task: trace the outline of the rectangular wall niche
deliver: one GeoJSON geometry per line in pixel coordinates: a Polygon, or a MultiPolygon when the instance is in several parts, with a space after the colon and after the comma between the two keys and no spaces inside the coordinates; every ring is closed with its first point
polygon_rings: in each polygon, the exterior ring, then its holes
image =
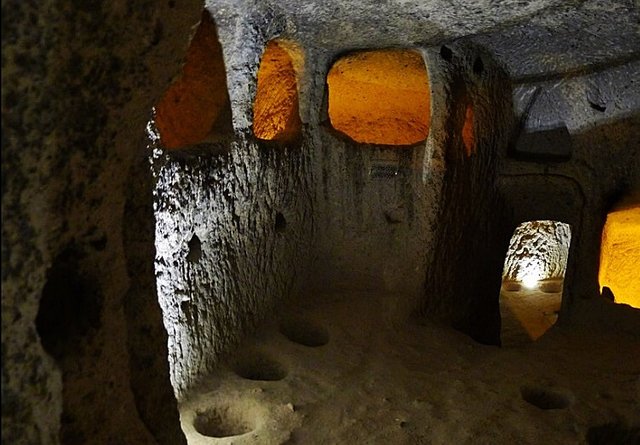
{"type": "Polygon", "coordinates": [[[279,41],[270,41],[267,45],[261,60],[257,78],[257,90],[254,105],[253,130],[256,137],[263,140],[286,142],[294,140],[300,136],[301,130],[301,121],[299,115],[299,104],[296,67],[302,64],[302,54],[293,44],[279,41]]]}
{"type": "Polygon", "coordinates": [[[608,287],[613,294],[614,302],[626,304],[636,308],[640,308],[640,274],[639,270],[640,258],[640,191],[634,195],[628,197],[621,202],[608,214],[602,236],[599,280],[601,288],[608,287]]]}
{"type": "Polygon", "coordinates": [[[215,23],[206,9],[202,14],[200,23],[187,51],[182,74],[165,92],[155,108],[155,123],[159,133],[162,146],[168,149],[184,148],[212,140],[216,134],[231,132],[231,112],[226,80],[226,72],[220,43],[218,39],[215,23]]]}
{"type": "Polygon", "coordinates": [[[571,230],[568,224],[555,221],[541,220],[525,222],[519,225],[514,232],[506,255],[503,273],[503,282],[500,298],[500,307],[502,322],[502,345],[511,345],[535,340],[544,334],[556,321],[561,305],[563,284],[567,263],[571,237],[571,230]]]}
{"type": "Polygon", "coordinates": [[[412,145],[426,140],[429,132],[430,120],[430,89],[428,75],[423,57],[418,51],[389,49],[358,52],[344,56],[335,62],[327,75],[328,93],[328,111],[331,124],[334,128],[356,142],[362,143],[398,146],[412,145]]]}

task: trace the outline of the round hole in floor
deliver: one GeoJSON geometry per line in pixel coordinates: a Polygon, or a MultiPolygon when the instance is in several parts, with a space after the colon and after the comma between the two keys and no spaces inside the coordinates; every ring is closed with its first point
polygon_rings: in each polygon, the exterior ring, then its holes
{"type": "Polygon", "coordinates": [[[244,410],[237,410],[230,407],[216,407],[197,413],[193,423],[195,430],[200,434],[208,437],[219,438],[242,435],[252,431],[254,428],[253,422],[244,417],[244,410]]]}
{"type": "Polygon", "coordinates": [[[530,404],[544,410],[561,409],[568,407],[572,401],[564,394],[554,390],[537,387],[527,386],[521,387],[521,394],[523,399],[530,404]]]}
{"type": "Polygon", "coordinates": [[[317,347],[325,345],[329,342],[329,334],[326,328],[324,327],[304,319],[291,319],[281,323],[280,328],[280,332],[288,339],[293,342],[310,347],[317,347]]]}
{"type": "Polygon", "coordinates": [[[252,353],[244,356],[237,360],[233,368],[234,372],[239,376],[248,380],[265,381],[276,381],[281,380],[286,377],[287,373],[285,369],[280,363],[261,353],[252,353]]]}

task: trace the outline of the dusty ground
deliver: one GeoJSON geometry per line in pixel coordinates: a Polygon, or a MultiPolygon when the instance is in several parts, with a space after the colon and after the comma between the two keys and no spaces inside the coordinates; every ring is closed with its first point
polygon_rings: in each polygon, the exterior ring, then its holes
{"type": "Polygon", "coordinates": [[[379,299],[370,294],[326,295],[316,307],[299,307],[296,313],[283,315],[284,325],[275,321],[267,325],[216,373],[203,380],[201,385],[181,407],[182,425],[190,445],[211,444],[512,444],[640,444],[640,325],[635,310],[597,301],[588,309],[572,314],[570,322],[557,324],[535,342],[501,347],[484,346],[447,327],[412,320],[393,324],[387,321],[379,299]],[[618,318],[620,322],[603,323],[618,318]]]}
{"type": "Polygon", "coordinates": [[[562,296],[562,280],[555,280],[532,289],[520,287],[517,291],[507,285],[502,286],[500,298],[500,308],[502,324],[501,329],[502,346],[511,346],[522,345],[538,339],[552,326],[556,323],[561,308],[562,296]]]}

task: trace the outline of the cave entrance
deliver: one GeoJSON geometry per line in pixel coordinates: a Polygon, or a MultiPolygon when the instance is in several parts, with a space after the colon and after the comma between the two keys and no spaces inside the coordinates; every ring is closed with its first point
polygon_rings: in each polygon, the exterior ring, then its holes
{"type": "Polygon", "coordinates": [[[510,345],[526,343],[538,339],[556,322],[561,305],[563,285],[566,269],[571,238],[571,230],[569,225],[558,221],[540,220],[521,223],[516,229],[511,239],[505,260],[500,298],[500,311],[502,323],[501,339],[503,345],[510,345]]]}

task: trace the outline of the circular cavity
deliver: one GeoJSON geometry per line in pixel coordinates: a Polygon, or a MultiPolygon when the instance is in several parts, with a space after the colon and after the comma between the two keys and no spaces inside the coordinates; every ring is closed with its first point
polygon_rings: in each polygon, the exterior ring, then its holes
{"type": "Polygon", "coordinates": [[[521,289],[521,284],[517,282],[511,281],[506,281],[508,282],[504,282],[503,286],[506,291],[515,292],[522,290],[521,289]]]}
{"type": "Polygon", "coordinates": [[[453,59],[452,58],[453,54],[451,49],[446,46],[442,45],[440,49],[440,54],[443,59],[449,62],[453,59]]]}
{"type": "Polygon", "coordinates": [[[200,434],[208,437],[219,438],[242,435],[254,430],[253,422],[248,419],[244,416],[244,411],[239,409],[234,409],[230,407],[215,407],[204,411],[196,413],[193,425],[196,431],[200,434]]]}
{"type": "Polygon", "coordinates": [[[544,410],[561,409],[568,407],[570,404],[570,399],[565,395],[557,391],[538,387],[525,386],[521,388],[521,395],[524,400],[530,404],[544,410]]]}
{"type": "Polygon", "coordinates": [[[282,380],[287,374],[286,370],[281,364],[265,355],[257,353],[247,355],[238,360],[233,368],[234,372],[239,376],[248,380],[263,381],[275,381],[282,380]]]}
{"type": "Polygon", "coordinates": [[[540,290],[545,293],[558,293],[562,292],[562,288],[563,284],[562,282],[541,282],[539,286],[540,290]]]}
{"type": "Polygon", "coordinates": [[[280,331],[286,338],[295,343],[310,347],[319,347],[327,344],[329,340],[329,334],[326,328],[322,326],[313,323],[307,320],[299,319],[285,320],[280,327],[280,331]]]}

